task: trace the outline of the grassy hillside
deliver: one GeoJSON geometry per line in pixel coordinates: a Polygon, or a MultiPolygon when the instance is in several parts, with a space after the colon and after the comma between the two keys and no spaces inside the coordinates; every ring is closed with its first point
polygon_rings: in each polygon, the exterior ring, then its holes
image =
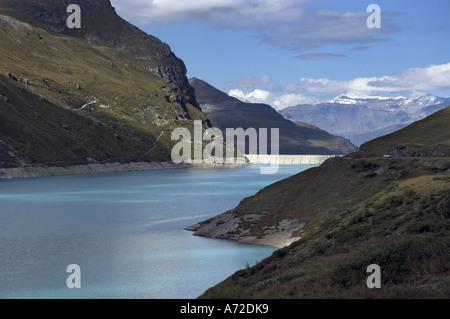
{"type": "Polygon", "coordinates": [[[424,150],[431,149],[436,149],[441,150],[449,156],[450,156],[450,131],[449,127],[450,121],[450,108],[445,108],[431,116],[415,123],[401,130],[376,139],[366,143],[361,146],[361,151],[364,157],[377,156],[383,156],[392,144],[416,144],[415,148],[416,150],[420,149],[424,150]]]}
{"type": "Polygon", "coordinates": [[[450,161],[449,155],[434,157],[366,157],[364,155],[385,154],[392,144],[407,144],[448,145],[449,140],[448,129],[450,125],[450,107],[403,130],[366,144],[362,151],[342,158],[331,159],[318,168],[314,168],[267,187],[254,196],[243,200],[236,209],[243,217],[250,212],[269,212],[266,217],[249,226],[255,235],[262,234],[266,227],[286,217],[296,217],[307,224],[304,234],[292,234],[300,239],[288,247],[277,251],[269,258],[247,269],[238,272],[217,286],[207,291],[202,297],[213,298],[252,298],[431,298],[448,297],[450,290],[450,161]],[[366,285],[367,267],[375,263],[382,268],[382,289],[369,290],[366,285]]]}
{"type": "Polygon", "coordinates": [[[0,0],[0,8],[9,9],[15,15],[20,14],[25,17],[26,21],[45,29],[72,37],[80,38],[91,44],[113,48],[133,59],[141,67],[147,71],[165,79],[173,83],[182,91],[181,104],[188,103],[198,108],[194,93],[188,82],[186,75],[186,66],[171,50],[169,46],[153,36],[146,33],[118,16],[109,0],[42,0],[38,2],[31,0],[0,0]],[[67,19],[70,14],[65,11],[70,4],[76,4],[80,6],[81,14],[81,28],[75,28],[71,29],[67,27],[67,19]]]}
{"type": "Polygon", "coordinates": [[[415,298],[448,298],[450,291],[450,179],[449,174],[439,174],[432,176],[424,176],[403,181],[392,186],[342,213],[329,215],[317,228],[302,239],[288,247],[277,251],[269,258],[248,269],[239,271],[216,287],[209,290],[201,297],[210,298],[415,298]],[[372,264],[377,264],[381,267],[382,281],[382,289],[369,290],[366,285],[367,274],[365,269],[372,264]]]}
{"type": "Polygon", "coordinates": [[[28,91],[24,91],[13,85],[4,76],[0,76],[0,94],[9,100],[0,99],[0,143],[8,150],[0,156],[0,166],[5,168],[26,165],[66,166],[70,164],[84,164],[90,158],[100,162],[117,162],[167,160],[168,156],[164,156],[164,149],[159,145],[151,155],[148,148],[156,142],[155,136],[149,132],[147,133],[139,132],[129,124],[116,118],[103,115],[99,116],[88,116],[66,110],[28,91]]]}
{"type": "MultiPolygon", "coordinates": [[[[69,165],[86,163],[90,158],[100,162],[156,161],[169,160],[171,147],[170,134],[175,127],[192,127],[192,119],[205,119],[204,115],[197,107],[196,102],[187,95],[187,89],[168,79],[168,73],[159,76],[149,71],[149,65],[153,64],[164,69],[159,60],[137,59],[135,54],[107,45],[93,45],[82,39],[56,33],[27,16],[9,9],[0,9],[0,148],[9,150],[0,157],[2,168],[20,165],[69,165]]],[[[159,54],[157,47],[161,44],[164,52],[165,45],[156,39],[154,48],[146,44],[148,54],[159,54]]],[[[181,67],[179,76],[185,78],[185,70],[174,60],[165,66],[181,67]]],[[[0,6],[6,6],[7,1],[1,1],[0,6]]]]}
{"type": "MultiPolygon", "coordinates": [[[[203,81],[194,78],[189,80],[191,84],[195,89],[196,97],[206,115],[211,121],[213,125],[223,130],[230,128],[237,128],[241,127],[245,129],[250,128],[279,128],[280,136],[280,154],[292,155],[301,154],[330,154],[335,155],[346,154],[357,150],[348,140],[340,137],[333,136],[326,132],[315,127],[304,124],[296,124],[285,119],[271,107],[265,104],[260,104],[246,103],[234,98],[215,88],[203,81]]],[[[268,136],[270,139],[270,129],[268,136]]]]}

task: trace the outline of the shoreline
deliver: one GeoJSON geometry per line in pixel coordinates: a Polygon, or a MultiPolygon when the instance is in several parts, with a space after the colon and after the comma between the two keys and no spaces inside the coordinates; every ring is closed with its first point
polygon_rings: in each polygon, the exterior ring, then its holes
{"type": "Polygon", "coordinates": [[[136,171],[158,170],[163,169],[179,169],[192,168],[192,165],[184,164],[180,164],[178,165],[171,162],[132,162],[123,164],[119,163],[91,164],[85,164],[62,167],[31,166],[12,168],[0,168],[0,180],[5,179],[11,179],[34,178],[59,176],[76,175],[87,175],[105,173],[127,172],[136,171]]]}
{"type": "MultiPolygon", "coordinates": [[[[229,240],[247,244],[273,247],[279,249],[287,246],[300,238],[292,236],[293,232],[303,232],[304,224],[297,219],[288,219],[281,221],[278,225],[267,228],[263,235],[258,237],[250,235],[250,229],[243,227],[241,218],[236,215],[235,211],[233,210],[220,214],[210,219],[185,228],[185,230],[192,232],[196,236],[229,240]]],[[[49,177],[79,175],[90,175],[106,173],[133,172],[172,169],[190,169],[194,168],[205,169],[233,169],[248,165],[250,163],[242,164],[217,165],[215,164],[176,164],[172,162],[131,162],[126,164],[118,163],[109,163],[101,164],[97,163],[74,165],[65,167],[27,166],[12,168],[0,168],[0,181],[5,180],[49,177]]],[[[263,217],[266,213],[251,214],[246,216],[246,220],[258,220],[263,217]]]]}
{"type": "Polygon", "coordinates": [[[284,219],[274,225],[264,227],[264,233],[257,236],[251,234],[251,227],[246,226],[244,222],[256,222],[268,214],[266,212],[247,214],[242,216],[234,210],[230,210],[226,212],[202,222],[189,226],[185,230],[192,232],[194,236],[230,240],[242,243],[263,246],[269,246],[279,249],[288,246],[302,237],[298,237],[304,233],[306,224],[302,222],[297,218],[284,219]]]}
{"type": "MultiPolygon", "coordinates": [[[[178,169],[199,168],[210,169],[214,168],[225,169],[233,169],[242,167],[251,164],[270,164],[270,161],[249,161],[245,163],[224,164],[186,163],[176,164],[170,161],[162,161],[160,162],[154,162],[104,163],[93,163],[65,166],[25,166],[9,168],[4,168],[0,167],[0,180],[11,179],[32,178],[75,175],[87,175],[103,173],[142,171],[170,169],[178,169]]],[[[331,156],[325,156],[307,155],[308,158],[316,157],[324,160],[331,156]]],[[[311,160],[307,163],[295,163],[291,162],[281,164],[294,165],[311,164],[311,160]]],[[[299,158],[305,157],[304,155],[300,155],[299,158]]],[[[296,156],[287,156],[293,158],[296,156]]]]}
{"type": "Polygon", "coordinates": [[[106,173],[131,172],[136,171],[148,171],[153,170],[176,169],[203,168],[207,169],[214,168],[238,168],[245,164],[216,165],[212,164],[184,164],[186,163],[177,164],[168,161],[164,162],[142,162],[118,163],[108,163],[102,164],[96,163],[75,165],[63,167],[54,166],[50,167],[42,166],[27,166],[11,168],[0,168],[0,180],[29,178],[52,177],[57,176],[80,175],[86,175],[106,173]]]}

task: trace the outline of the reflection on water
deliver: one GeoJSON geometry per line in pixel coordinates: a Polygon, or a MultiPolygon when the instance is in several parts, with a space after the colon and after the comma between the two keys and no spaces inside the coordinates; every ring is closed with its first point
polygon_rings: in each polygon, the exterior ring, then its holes
{"type": "Polygon", "coordinates": [[[259,175],[259,166],[251,166],[230,170],[221,169],[209,170],[202,169],[168,170],[0,181],[0,298],[194,298],[246,265],[262,260],[273,252],[274,248],[245,245],[228,241],[196,237],[183,228],[216,215],[234,207],[245,197],[252,195],[265,186],[311,167],[312,166],[281,166],[278,175],[259,175]],[[78,264],[81,268],[81,289],[68,289],[66,285],[67,274],[66,269],[69,264],[78,264]]]}

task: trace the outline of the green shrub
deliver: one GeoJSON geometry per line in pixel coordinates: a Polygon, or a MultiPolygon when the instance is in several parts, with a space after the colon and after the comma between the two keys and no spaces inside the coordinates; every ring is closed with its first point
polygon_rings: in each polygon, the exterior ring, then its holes
{"type": "Polygon", "coordinates": [[[383,284],[392,284],[396,285],[404,282],[405,277],[409,275],[412,271],[422,263],[433,258],[446,258],[450,263],[450,238],[447,236],[440,240],[436,237],[432,238],[411,238],[400,241],[394,241],[386,239],[377,244],[366,247],[349,258],[340,262],[332,271],[331,275],[333,282],[345,288],[356,286],[364,285],[368,276],[366,272],[367,267],[372,264],[376,264],[381,267],[382,281],[383,284]]]}
{"type": "Polygon", "coordinates": [[[405,188],[402,193],[405,198],[417,199],[417,194],[412,188],[408,187],[409,188],[405,188]]]}

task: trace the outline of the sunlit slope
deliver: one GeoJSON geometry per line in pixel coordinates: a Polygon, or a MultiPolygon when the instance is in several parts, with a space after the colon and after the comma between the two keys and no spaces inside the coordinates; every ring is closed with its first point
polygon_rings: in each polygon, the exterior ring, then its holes
{"type": "Polygon", "coordinates": [[[83,164],[92,159],[101,162],[157,161],[170,159],[170,151],[173,143],[170,139],[170,133],[176,127],[192,127],[192,119],[205,119],[204,115],[187,94],[186,90],[163,76],[158,76],[148,70],[148,61],[140,60],[128,52],[109,46],[89,43],[83,39],[59,34],[39,26],[28,17],[8,9],[0,9],[0,15],[0,106],[0,145],[9,152],[1,155],[2,167],[8,167],[26,164],[61,165],[83,164]]]}

